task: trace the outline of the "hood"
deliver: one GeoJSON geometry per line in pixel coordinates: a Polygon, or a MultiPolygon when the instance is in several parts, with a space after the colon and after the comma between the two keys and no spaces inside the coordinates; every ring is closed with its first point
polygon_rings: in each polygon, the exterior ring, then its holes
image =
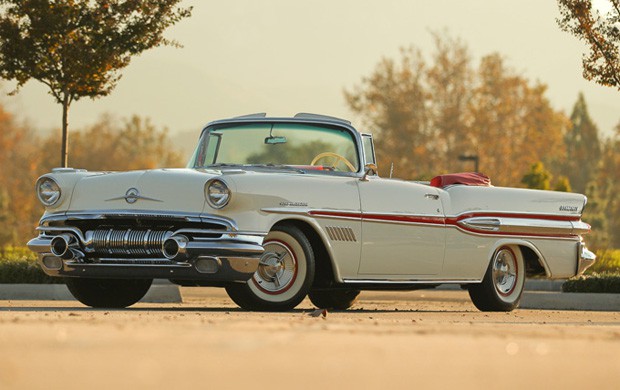
{"type": "Polygon", "coordinates": [[[75,185],[68,208],[72,211],[99,210],[141,210],[164,211],[174,210],[180,212],[197,213],[202,212],[205,205],[204,188],[205,183],[212,177],[218,176],[219,172],[213,171],[199,171],[191,169],[159,169],[153,170],[91,174],[80,179],[75,185]]]}

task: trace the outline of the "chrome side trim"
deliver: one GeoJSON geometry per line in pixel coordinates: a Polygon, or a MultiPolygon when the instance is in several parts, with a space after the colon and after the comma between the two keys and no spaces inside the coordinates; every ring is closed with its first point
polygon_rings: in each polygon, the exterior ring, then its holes
{"type": "Polygon", "coordinates": [[[283,207],[275,207],[273,208],[263,208],[259,211],[266,213],[286,214],[309,215],[309,209],[305,208],[283,207]]]}
{"type": "Polygon", "coordinates": [[[423,279],[424,280],[416,279],[392,279],[394,280],[386,279],[343,279],[343,282],[347,284],[381,284],[385,285],[396,284],[457,284],[480,283],[483,279],[456,279],[452,280],[444,279],[433,280],[423,279]]]}
{"type": "Polygon", "coordinates": [[[586,233],[590,231],[590,226],[584,222],[578,221],[553,220],[521,218],[487,217],[471,217],[456,222],[459,227],[471,230],[483,232],[513,233],[526,234],[559,235],[577,235],[586,233]]]}
{"type": "Polygon", "coordinates": [[[584,222],[580,221],[575,221],[571,222],[573,226],[573,234],[577,234],[579,235],[589,233],[591,230],[591,226],[588,224],[584,222]]]}
{"type": "Polygon", "coordinates": [[[496,218],[487,218],[482,217],[478,218],[471,218],[461,221],[457,222],[458,224],[469,228],[474,230],[491,231],[496,232],[500,231],[501,225],[501,221],[496,218]]]}

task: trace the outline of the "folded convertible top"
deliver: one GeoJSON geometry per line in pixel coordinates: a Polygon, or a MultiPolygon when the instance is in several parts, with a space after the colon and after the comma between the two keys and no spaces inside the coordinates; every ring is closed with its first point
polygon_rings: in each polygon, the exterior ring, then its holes
{"type": "Polygon", "coordinates": [[[430,185],[435,187],[442,188],[452,185],[461,184],[459,185],[480,186],[491,186],[490,178],[483,174],[474,172],[467,172],[463,173],[457,173],[441,175],[435,177],[431,180],[430,185]]]}

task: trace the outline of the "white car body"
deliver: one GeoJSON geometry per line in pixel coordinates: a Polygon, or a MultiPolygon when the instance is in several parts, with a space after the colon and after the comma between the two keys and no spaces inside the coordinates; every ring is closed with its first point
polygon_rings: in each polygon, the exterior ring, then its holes
{"type": "MultiPolygon", "coordinates": [[[[59,169],[42,177],[52,179],[60,189],[60,197],[54,205],[47,207],[39,228],[40,235],[28,244],[39,253],[44,271],[50,275],[95,278],[169,278],[184,284],[227,286],[231,283],[252,283],[265,255],[260,246],[275,226],[290,225],[307,237],[313,253],[313,279],[298,292],[304,296],[309,292],[370,289],[411,289],[444,283],[453,283],[468,286],[482,284],[498,250],[510,258],[496,267],[495,286],[501,290],[509,271],[510,288],[503,292],[512,294],[514,284],[518,284],[518,296],[507,299],[511,310],[518,304],[524,276],[536,275],[551,278],[566,278],[579,274],[594,261],[594,255],[584,247],[581,236],[591,229],[580,219],[587,199],[579,194],[483,186],[451,185],[444,188],[433,187],[426,183],[380,178],[369,169],[375,162],[371,136],[358,133],[347,121],[313,115],[299,115],[294,118],[268,118],[261,116],[248,116],[209,123],[203,133],[230,126],[273,124],[327,127],[349,134],[355,143],[357,163],[353,172],[328,172],[302,168],[238,165],[122,172],[89,172],[71,169],[59,169]],[[191,229],[201,229],[200,222],[226,221],[226,234],[210,241],[246,245],[247,253],[242,250],[229,257],[237,259],[227,264],[236,272],[221,272],[227,257],[224,252],[210,253],[206,245],[193,254],[216,259],[220,268],[213,273],[196,272],[195,258],[181,259],[155,254],[132,256],[131,232],[144,231],[154,221],[161,221],[173,215],[192,222],[191,229]],[[101,238],[100,244],[114,242],[114,219],[124,218],[125,237],[117,238],[114,256],[116,263],[99,253],[92,254],[92,235],[82,223],[87,220],[102,225],[101,231],[109,229],[109,236],[101,238]],[[216,208],[206,199],[205,185],[214,179],[227,186],[231,195],[223,208],[216,208]],[[64,239],[54,241],[60,248],[54,252],[53,238],[64,235],[64,239]],[[131,220],[141,226],[127,228],[131,220]],[[136,260],[154,258],[152,263],[136,260]]],[[[183,226],[177,224],[166,232],[150,248],[162,246],[183,226]]],[[[291,309],[289,305],[267,307],[245,303],[246,308],[271,309],[291,309]]],[[[285,265],[272,263],[266,275],[285,271],[285,265]]],[[[181,241],[168,241],[173,253],[188,243],[181,241]]],[[[270,290],[263,300],[270,301],[275,293],[270,290]]],[[[276,143],[286,143],[286,138],[277,139],[269,133],[276,143]]],[[[147,240],[144,232],[137,240],[147,240]]]]}

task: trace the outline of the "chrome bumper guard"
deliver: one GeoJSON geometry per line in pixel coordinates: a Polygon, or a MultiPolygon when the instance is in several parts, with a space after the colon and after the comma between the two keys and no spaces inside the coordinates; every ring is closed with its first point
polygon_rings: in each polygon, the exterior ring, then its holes
{"type": "Polygon", "coordinates": [[[577,266],[576,275],[580,275],[596,261],[596,255],[592,252],[586,248],[585,243],[581,242],[578,247],[578,262],[577,266]]]}

